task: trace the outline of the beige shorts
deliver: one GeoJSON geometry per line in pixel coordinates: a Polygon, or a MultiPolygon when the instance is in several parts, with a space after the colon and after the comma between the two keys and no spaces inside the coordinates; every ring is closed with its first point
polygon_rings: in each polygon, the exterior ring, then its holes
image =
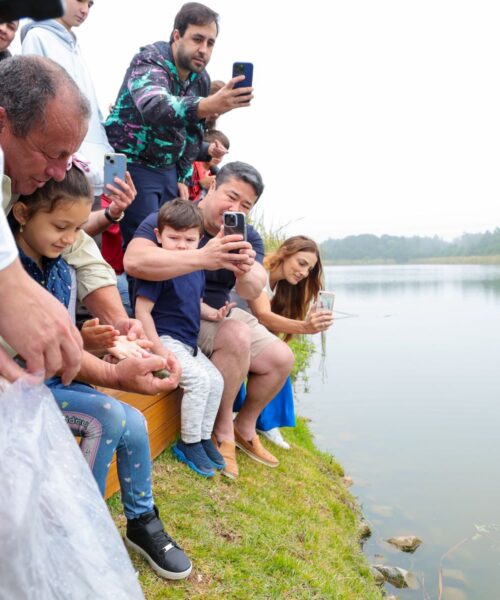
{"type": "MultiPolygon", "coordinates": [[[[250,313],[238,308],[233,308],[228,318],[243,322],[247,324],[250,330],[251,336],[251,358],[252,360],[263,351],[265,347],[278,340],[276,336],[270,332],[250,313]]],[[[215,322],[207,321],[202,319],[198,339],[198,345],[202,350],[205,355],[209,356],[213,353],[214,340],[218,330],[224,321],[215,322]]]]}

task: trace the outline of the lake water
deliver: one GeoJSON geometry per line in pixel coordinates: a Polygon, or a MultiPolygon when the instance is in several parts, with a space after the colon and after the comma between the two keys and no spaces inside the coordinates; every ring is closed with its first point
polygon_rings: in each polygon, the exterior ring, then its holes
{"type": "Polygon", "coordinates": [[[500,266],[439,265],[429,266],[326,267],[326,288],[336,293],[335,309],[357,316],[338,319],[326,336],[326,360],[320,361],[320,345],[308,371],[310,391],[297,393],[297,412],[312,419],[311,425],[318,446],[334,455],[354,481],[351,491],[359,500],[373,533],[364,548],[370,562],[381,562],[411,570],[419,577],[421,590],[389,590],[403,599],[438,598],[441,578],[443,600],[496,599],[500,597],[500,266]],[[403,554],[383,541],[390,536],[415,534],[424,542],[414,554],[403,554]]]}

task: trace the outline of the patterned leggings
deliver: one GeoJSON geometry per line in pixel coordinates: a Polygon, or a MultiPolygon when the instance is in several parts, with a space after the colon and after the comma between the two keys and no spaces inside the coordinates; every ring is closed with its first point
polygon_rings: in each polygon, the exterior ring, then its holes
{"type": "Polygon", "coordinates": [[[222,376],[217,369],[198,347],[197,355],[193,355],[193,349],[179,341],[169,336],[161,336],[161,342],[165,347],[173,352],[180,363],[182,370],[180,385],[184,391],[181,407],[181,438],[186,443],[193,443],[210,438],[222,395],[224,384],[222,376]]]}
{"type": "Polygon", "coordinates": [[[82,437],[80,446],[83,454],[92,471],[101,492],[104,496],[106,479],[112,458],[115,451],[117,455],[117,467],[125,515],[130,520],[154,509],[151,485],[151,462],[147,423],[142,413],[129,405],[99,392],[90,386],[83,383],[74,382],[68,386],[64,385],[59,377],[53,377],[45,382],[51,391],[74,435],[82,437]]]}

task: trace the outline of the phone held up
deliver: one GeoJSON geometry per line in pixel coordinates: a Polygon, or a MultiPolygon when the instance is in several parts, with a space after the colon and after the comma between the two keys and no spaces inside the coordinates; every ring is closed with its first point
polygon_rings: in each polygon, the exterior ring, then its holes
{"type": "Polygon", "coordinates": [[[232,78],[242,75],[245,75],[245,79],[236,83],[234,86],[234,89],[240,88],[251,87],[253,80],[253,64],[248,62],[234,62],[233,65],[232,78]]]}
{"type": "Polygon", "coordinates": [[[333,311],[335,295],[333,292],[323,291],[325,290],[320,290],[318,293],[317,306],[317,310],[322,309],[330,311],[333,311]]]}
{"type": "MultiPolygon", "coordinates": [[[[247,231],[245,214],[243,212],[225,211],[223,215],[224,235],[230,235],[237,234],[242,235],[244,240],[247,241],[247,231]]],[[[239,250],[231,250],[232,253],[239,253],[239,250]]]]}
{"type": "Polygon", "coordinates": [[[106,184],[110,184],[116,186],[114,179],[117,177],[125,182],[125,176],[127,168],[127,159],[124,154],[114,153],[106,153],[104,157],[104,189],[106,194],[106,184]]]}

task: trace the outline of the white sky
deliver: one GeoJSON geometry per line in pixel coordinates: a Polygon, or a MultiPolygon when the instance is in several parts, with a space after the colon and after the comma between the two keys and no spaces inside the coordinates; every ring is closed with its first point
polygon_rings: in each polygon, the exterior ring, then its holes
{"type": "MultiPolygon", "coordinates": [[[[500,34],[500,3],[494,0],[345,0],[341,2],[278,0],[251,3],[240,0],[213,0],[207,4],[221,15],[220,32],[208,70],[212,79],[230,79],[233,61],[254,62],[255,99],[251,107],[223,115],[217,124],[231,139],[230,159],[248,161],[262,172],[266,186],[261,208],[268,226],[286,225],[287,234],[305,233],[318,240],[362,233],[406,235],[439,235],[448,239],[465,232],[482,231],[499,226],[500,106],[500,34]]],[[[97,0],[86,23],[75,31],[90,69],[103,111],[114,101],[127,66],[139,46],[169,37],[174,16],[183,2],[97,0]]]]}

